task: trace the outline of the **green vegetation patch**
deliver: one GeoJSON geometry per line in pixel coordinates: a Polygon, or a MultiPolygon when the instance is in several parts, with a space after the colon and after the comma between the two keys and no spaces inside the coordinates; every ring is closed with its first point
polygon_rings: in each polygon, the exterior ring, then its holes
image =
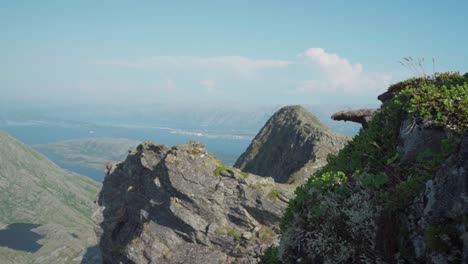
{"type": "Polygon", "coordinates": [[[403,206],[411,202],[418,193],[423,190],[424,184],[430,177],[430,174],[423,175],[410,175],[406,180],[395,186],[395,192],[396,196],[393,198],[395,203],[400,206],[403,206]]]}
{"type": "Polygon", "coordinates": [[[266,242],[272,242],[273,239],[276,235],[272,229],[266,226],[261,226],[259,231],[258,232],[258,237],[260,240],[261,241],[265,243],[266,242]]]}
{"type": "Polygon", "coordinates": [[[277,247],[273,247],[273,246],[267,249],[264,254],[261,258],[259,264],[281,264],[281,262],[279,259],[279,251],[277,247]]]}
{"type": "MultiPolygon", "coordinates": [[[[322,232],[319,237],[336,237],[335,242],[314,240],[313,245],[338,251],[329,253],[333,257],[348,259],[355,259],[362,254],[371,259],[381,254],[376,251],[372,253],[371,245],[365,243],[375,238],[375,228],[367,225],[362,221],[362,217],[367,217],[371,223],[381,209],[391,215],[404,209],[422,189],[425,183],[435,172],[446,158],[453,152],[459,141],[451,139],[441,141],[442,150],[436,153],[428,149],[421,152],[414,162],[410,164],[400,162],[401,154],[397,149],[401,124],[405,120],[412,119],[414,124],[431,122],[436,125],[451,129],[456,134],[465,132],[468,128],[468,74],[462,75],[455,73],[443,73],[428,77],[410,79],[391,86],[389,90],[397,94],[382,105],[380,112],[375,114],[367,129],[361,129],[351,142],[336,155],[328,157],[328,164],[312,175],[304,185],[296,189],[296,197],[290,201],[280,225],[283,234],[293,222],[296,215],[307,216],[307,224],[300,227],[306,232],[322,232]],[[340,253],[340,249],[334,246],[339,243],[346,243],[354,248],[340,253]],[[354,232],[369,238],[364,240],[354,232]],[[359,255],[348,256],[349,251],[359,255]]],[[[426,241],[429,247],[440,252],[446,249],[439,236],[441,229],[429,228],[426,232],[426,241]]],[[[278,249],[272,248],[262,259],[263,263],[278,263],[278,249]]],[[[309,254],[318,257],[328,254],[317,248],[317,253],[311,248],[309,254]]],[[[397,230],[402,227],[394,226],[397,230]]]]}
{"type": "Polygon", "coordinates": [[[243,178],[245,179],[249,178],[249,173],[241,171],[240,173],[243,178]]]}
{"type": "Polygon", "coordinates": [[[444,85],[440,87],[433,84],[425,84],[419,87],[408,87],[401,91],[396,100],[409,114],[416,122],[420,119],[433,121],[437,125],[446,127],[458,132],[465,131],[468,127],[468,83],[457,85],[444,85]]]}
{"type": "Polygon", "coordinates": [[[450,249],[449,247],[450,247],[448,243],[442,239],[442,236],[445,230],[441,227],[435,226],[429,226],[425,231],[425,241],[428,248],[432,251],[434,251],[440,253],[448,253],[450,249]]]}
{"type": "Polygon", "coordinates": [[[192,147],[192,154],[194,155],[198,155],[202,154],[201,150],[197,147],[193,146],[192,147]]]}
{"type": "Polygon", "coordinates": [[[371,174],[363,174],[360,179],[362,184],[367,188],[372,189],[378,189],[380,188],[389,182],[389,179],[387,175],[383,173],[380,173],[375,175],[371,174]]]}
{"type": "Polygon", "coordinates": [[[240,240],[241,236],[241,232],[235,229],[224,226],[218,226],[215,231],[216,234],[221,236],[225,236],[226,235],[231,237],[235,240],[240,240]]]}
{"type": "Polygon", "coordinates": [[[375,114],[367,129],[361,129],[351,142],[335,156],[329,156],[327,165],[310,177],[307,183],[296,189],[296,198],[291,200],[281,223],[281,228],[285,229],[294,217],[294,212],[303,206],[304,199],[310,190],[333,190],[340,185],[362,185],[376,189],[386,186],[382,191],[387,192],[400,193],[400,195],[390,197],[409,199],[410,194],[414,194],[427,177],[433,172],[454,149],[455,143],[448,140],[442,142],[442,151],[438,153],[423,152],[417,161],[420,165],[402,167],[399,163],[400,154],[397,150],[399,131],[402,121],[408,118],[417,119],[429,119],[440,125],[444,124],[457,131],[466,131],[468,127],[468,73],[462,76],[458,73],[441,73],[430,77],[414,78],[392,85],[389,90],[397,93],[395,97],[382,105],[381,112],[375,114]],[[354,178],[363,172],[373,176],[354,178]],[[430,164],[426,164],[429,159],[430,164]]]}
{"type": "Polygon", "coordinates": [[[221,166],[217,167],[214,171],[215,176],[220,179],[221,174],[227,174],[229,170],[228,167],[224,166],[221,166]]]}
{"type": "Polygon", "coordinates": [[[227,235],[232,237],[235,240],[240,240],[241,236],[241,233],[237,230],[233,229],[229,229],[227,232],[227,235]]]}
{"type": "Polygon", "coordinates": [[[267,198],[271,200],[275,200],[279,198],[278,197],[281,193],[281,191],[275,188],[271,190],[270,190],[267,195],[267,198]]]}

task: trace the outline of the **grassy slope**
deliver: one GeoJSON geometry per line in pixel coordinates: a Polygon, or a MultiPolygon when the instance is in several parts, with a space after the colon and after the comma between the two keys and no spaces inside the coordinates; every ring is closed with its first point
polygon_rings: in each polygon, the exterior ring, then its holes
{"type": "Polygon", "coordinates": [[[0,256],[11,262],[19,261],[24,262],[24,258],[45,263],[57,260],[47,258],[53,251],[63,264],[77,256],[79,252],[95,242],[92,222],[90,218],[92,204],[99,190],[99,186],[91,180],[85,177],[65,171],[61,169],[42,155],[3,132],[0,133],[0,223],[4,224],[17,223],[35,223],[44,225],[37,229],[37,232],[47,235],[40,243],[44,245],[40,250],[33,255],[4,249],[0,249],[0,256]],[[78,240],[72,237],[72,233],[78,234],[78,240]]]}

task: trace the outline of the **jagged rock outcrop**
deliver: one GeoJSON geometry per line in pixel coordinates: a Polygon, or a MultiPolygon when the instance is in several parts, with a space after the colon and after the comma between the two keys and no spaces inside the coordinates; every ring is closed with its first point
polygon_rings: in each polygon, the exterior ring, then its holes
{"type": "Polygon", "coordinates": [[[419,261],[426,263],[468,263],[468,144],[468,133],[465,133],[457,151],[446,160],[431,179],[426,182],[424,190],[413,202],[405,212],[402,218],[410,240],[414,256],[419,261]]]}
{"type": "Polygon", "coordinates": [[[373,116],[376,112],[380,111],[380,109],[359,109],[355,110],[350,110],[340,111],[334,114],[331,118],[336,121],[349,121],[359,123],[364,127],[362,128],[367,128],[369,123],[373,116]]]}
{"type": "Polygon", "coordinates": [[[278,225],[287,201],[293,190],[286,186],[276,185],[272,179],[243,173],[237,169],[226,166],[206,151],[205,146],[200,143],[193,142],[171,148],[151,143],[144,143],[130,153],[125,161],[112,166],[105,179],[93,220],[98,224],[96,231],[100,241],[99,245],[103,255],[104,263],[214,263],[257,263],[257,258],[269,246],[277,242],[278,225]]]}
{"type": "Polygon", "coordinates": [[[301,183],[303,179],[309,176],[320,167],[326,164],[326,159],[329,154],[335,154],[347,144],[349,138],[334,132],[324,125],[314,116],[301,106],[296,105],[283,107],[270,118],[253,140],[247,149],[239,158],[235,164],[236,167],[244,171],[263,176],[269,176],[274,178],[276,182],[291,182],[293,178],[296,183],[301,183]]]}

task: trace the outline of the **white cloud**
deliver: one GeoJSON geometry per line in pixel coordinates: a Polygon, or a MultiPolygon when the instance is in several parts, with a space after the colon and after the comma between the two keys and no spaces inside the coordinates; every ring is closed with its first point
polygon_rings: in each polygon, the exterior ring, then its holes
{"type": "Polygon", "coordinates": [[[142,85],[132,88],[133,91],[138,90],[142,91],[146,89],[147,90],[147,94],[157,93],[159,96],[163,93],[167,95],[172,95],[176,94],[179,90],[177,86],[175,81],[172,79],[162,79],[164,80],[157,81],[156,84],[142,85]]]}
{"type": "MultiPolygon", "coordinates": [[[[295,58],[288,60],[266,59],[257,59],[241,56],[212,56],[208,57],[188,56],[162,56],[112,60],[89,60],[89,63],[112,67],[100,67],[96,70],[115,70],[114,67],[121,67],[125,69],[119,76],[126,83],[131,82],[137,75],[139,79],[137,86],[148,86],[150,91],[164,93],[168,97],[193,97],[202,94],[208,98],[226,94],[234,94],[234,89],[240,89],[242,96],[249,95],[251,91],[260,93],[265,86],[271,91],[271,97],[278,101],[287,99],[279,98],[286,91],[290,98],[302,98],[306,95],[347,96],[374,96],[384,91],[389,85],[392,79],[390,74],[365,71],[363,65],[349,60],[336,54],[330,53],[322,48],[309,48],[295,58]],[[223,89],[219,88],[219,82],[223,83],[223,89]]],[[[127,90],[136,89],[134,84],[129,84],[132,88],[127,90]]]]}
{"type": "Polygon", "coordinates": [[[286,67],[291,64],[291,61],[283,60],[265,59],[267,60],[256,59],[240,56],[229,56],[207,57],[185,56],[158,56],[156,57],[152,57],[135,59],[121,60],[109,60],[93,59],[89,60],[90,63],[98,65],[107,65],[127,67],[138,68],[146,68],[173,67],[179,69],[210,70],[222,67],[229,69],[239,74],[249,76],[253,75],[261,70],[286,67]]]}
{"type": "Polygon", "coordinates": [[[337,55],[338,54],[327,53],[323,48],[308,48],[302,56],[309,63],[318,70],[317,75],[321,76],[321,78],[303,81],[294,91],[300,93],[312,93],[316,92],[329,93],[334,93],[343,92],[347,94],[360,95],[374,95],[384,91],[388,86],[391,80],[391,75],[383,73],[370,73],[363,70],[362,64],[358,63],[353,64],[348,60],[337,55]]]}
{"type": "Polygon", "coordinates": [[[216,88],[217,84],[214,80],[202,80],[200,83],[200,84],[202,87],[204,92],[208,94],[213,94],[221,92],[216,88]]]}
{"type": "Polygon", "coordinates": [[[213,80],[203,80],[199,83],[204,87],[209,88],[214,88],[216,86],[216,82],[213,80]]]}
{"type": "Polygon", "coordinates": [[[174,91],[176,88],[176,86],[173,80],[169,79],[165,81],[164,88],[167,91],[174,91]]]}
{"type": "Polygon", "coordinates": [[[205,63],[217,65],[222,65],[230,67],[235,71],[242,74],[249,75],[254,74],[259,71],[271,68],[282,68],[288,66],[291,62],[283,60],[256,60],[245,57],[237,56],[225,56],[221,57],[214,57],[206,59],[205,63]]]}

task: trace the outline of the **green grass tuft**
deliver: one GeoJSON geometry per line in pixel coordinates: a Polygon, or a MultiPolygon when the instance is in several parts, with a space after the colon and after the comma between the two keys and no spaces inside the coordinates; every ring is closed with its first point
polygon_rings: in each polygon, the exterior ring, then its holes
{"type": "Polygon", "coordinates": [[[221,166],[217,167],[214,171],[215,176],[218,178],[220,178],[221,174],[227,174],[229,170],[226,166],[221,166]]]}
{"type": "Polygon", "coordinates": [[[249,173],[241,171],[240,173],[243,178],[246,179],[249,177],[249,173]]]}
{"type": "Polygon", "coordinates": [[[240,240],[241,236],[241,233],[238,231],[234,229],[228,229],[227,231],[227,235],[232,237],[233,238],[235,239],[233,240],[240,240]]]}
{"type": "Polygon", "coordinates": [[[281,191],[275,188],[276,189],[272,189],[267,195],[267,198],[271,199],[269,200],[274,200],[278,199],[278,197],[281,192],[281,191]]]}

